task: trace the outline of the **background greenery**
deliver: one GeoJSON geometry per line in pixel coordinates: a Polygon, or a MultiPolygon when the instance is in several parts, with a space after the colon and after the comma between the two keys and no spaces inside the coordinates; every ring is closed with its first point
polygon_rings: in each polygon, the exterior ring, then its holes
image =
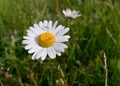
{"type": "Polygon", "coordinates": [[[105,76],[103,53],[105,53],[107,58],[108,72],[108,86],[120,86],[120,1],[118,0],[0,0],[0,85],[3,86],[104,86],[105,80],[104,82],[105,76]],[[31,61],[31,55],[28,54],[23,45],[21,45],[22,37],[26,34],[26,30],[35,23],[37,23],[46,19],[48,20],[57,21],[64,26],[68,27],[68,19],[66,19],[62,13],[62,10],[67,8],[74,9],[79,11],[83,15],[75,19],[71,20],[70,31],[69,33],[71,37],[67,44],[69,47],[61,56],[56,58],[52,60],[47,57],[46,61],[37,60],[31,61]]]}

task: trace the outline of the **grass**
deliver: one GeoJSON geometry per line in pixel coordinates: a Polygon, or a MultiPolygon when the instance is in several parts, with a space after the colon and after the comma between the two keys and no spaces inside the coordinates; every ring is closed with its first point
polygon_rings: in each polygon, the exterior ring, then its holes
{"type": "Polygon", "coordinates": [[[103,54],[105,53],[107,58],[108,78],[108,86],[119,86],[120,84],[120,26],[120,0],[103,0],[105,1],[97,0],[40,0],[0,0],[0,85],[3,86],[104,86],[105,82],[105,78],[104,61],[103,54]],[[22,37],[26,34],[26,30],[35,23],[45,20],[60,21],[58,23],[70,28],[69,34],[71,37],[68,43],[68,48],[61,56],[56,58],[52,60],[48,58],[44,61],[38,60],[31,60],[31,55],[29,55],[22,44],[21,45],[22,37]],[[70,26],[68,26],[69,20],[65,18],[63,14],[62,15],[62,10],[67,8],[74,9],[79,11],[83,15],[76,19],[71,20],[70,26]]]}

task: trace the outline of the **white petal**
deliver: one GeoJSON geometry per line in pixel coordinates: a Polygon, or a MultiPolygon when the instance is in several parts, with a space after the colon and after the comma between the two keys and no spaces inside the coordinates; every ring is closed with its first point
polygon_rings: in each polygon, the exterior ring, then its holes
{"type": "Polygon", "coordinates": [[[61,53],[60,52],[56,52],[57,55],[60,56],[61,56],[61,53]]]}
{"type": "Polygon", "coordinates": [[[39,21],[39,25],[40,29],[44,31],[44,32],[47,31],[45,27],[44,28],[44,23],[40,22],[39,21]]]}
{"type": "Polygon", "coordinates": [[[27,35],[30,37],[35,37],[36,36],[35,33],[33,33],[29,28],[27,31],[27,35]]]}
{"type": "Polygon", "coordinates": [[[49,57],[52,59],[56,57],[56,55],[55,51],[53,47],[49,47],[48,49],[47,47],[47,52],[49,57]]]}
{"type": "MultiPolygon", "coordinates": [[[[29,27],[29,31],[30,30],[36,35],[37,34],[38,36],[39,32],[38,33],[37,29],[34,25],[34,29],[33,27],[29,27]]],[[[36,25],[38,24],[33,24],[36,25]]]]}
{"type": "Polygon", "coordinates": [[[36,52],[37,50],[32,48],[30,49],[29,49],[28,53],[30,54],[36,52]]]}
{"type": "Polygon", "coordinates": [[[35,60],[36,59],[36,55],[38,52],[39,51],[35,52],[32,56],[32,60],[35,60]]]}
{"type": "Polygon", "coordinates": [[[34,46],[30,44],[28,45],[26,45],[25,48],[27,50],[32,48],[34,46]]]}
{"type": "Polygon", "coordinates": [[[66,44],[62,43],[55,43],[56,45],[61,47],[64,48],[68,48],[68,46],[66,44]]]}
{"type": "Polygon", "coordinates": [[[27,36],[23,36],[23,39],[31,39],[31,37],[27,36]]]}
{"type": "Polygon", "coordinates": [[[40,28],[43,29],[41,30],[48,31],[48,21],[46,20],[44,20],[43,23],[40,22],[41,26],[43,24],[44,25],[40,28]]]}
{"type": "Polygon", "coordinates": [[[30,41],[23,40],[22,43],[23,44],[29,44],[30,41]]]}
{"type": "Polygon", "coordinates": [[[34,28],[36,29],[38,35],[39,35],[45,31],[41,28],[43,28],[42,24],[43,25],[42,21],[41,24],[40,22],[41,26],[38,24],[34,24],[34,28]]]}
{"type": "Polygon", "coordinates": [[[39,22],[39,27],[42,28],[44,27],[42,22],[39,22]]]}
{"type": "Polygon", "coordinates": [[[69,28],[66,28],[61,30],[56,34],[57,36],[61,35],[61,36],[65,34],[69,31],[69,28]]]}
{"type": "Polygon", "coordinates": [[[44,32],[45,31],[41,29],[38,24],[34,24],[33,27],[34,25],[34,30],[33,31],[38,35],[44,32]]]}
{"type": "Polygon", "coordinates": [[[58,23],[58,21],[56,21],[53,25],[51,32],[54,31],[58,23]]]}
{"type": "Polygon", "coordinates": [[[34,59],[39,59],[42,55],[44,52],[44,48],[40,50],[39,50],[37,54],[36,53],[36,58],[34,59]]]}
{"type": "Polygon", "coordinates": [[[69,15],[71,12],[71,11],[72,10],[68,9],[66,10],[69,15]]]}
{"type": "Polygon", "coordinates": [[[33,25],[34,29],[38,29],[36,30],[40,29],[39,26],[39,24],[35,24],[33,25]]]}
{"type": "Polygon", "coordinates": [[[67,39],[71,37],[68,35],[64,35],[66,36],[56,36],[55,38],[57,43],[58,42],[65,42],[69,40],[67,39]]]}
{"type": "Polygon", "coordinates": [[[54,48],[56,52],[64,52],[64,48],[60,46],[59,47],[56,43],[53,45],[53,49],[54,48]]]}
{"type": "Polygon", "coordinates": [[[45,60],[45,59],[47,55],[47,51],[45,47],[43,54],[41,55],[41,59],[42,61],[45,60]]]}
{"type": "Polygon", "coordinates": [[[61,56],[61,55],[60,51],[55,50],[57,55],[60,56],[61,56]]]}
{"type": "Polygon", "coordinates": [[[23,39],[22,44],[36,44],[36,41],[24,40],[23,39]]]}
{"type": "Polygon", "coordinates": [[[37,59],[41,58],[41,60],[45,60],[45,59],[47,55],[47,53],[46,48],[42,48],[44,49],[38,50],[39,51],[35,52],[36,54],[32,57],[33,59],[37,59]],[[33,57],[34,57],[35,58],[33,58],[33,57]]]}
{"type": "Polygon", "coordinates": [[[38,50],[42,49],[42,47],[36,44],[29,44],[25,46],[26,51],[27,50],[32,48],[38,50]]]}
{"type": "Polygon", "coordinates": [[[47,19],[46,21],[45,19],[43,23],[45,28],[46,26],[47,28],[48,24],[47,19]]]}
{"type": "Polygon", "coordinates": [[[66,11],[64,10],[62,11],[64,15],[66,15],[66,11]]]}
{"type": "Polygon", "coordinates": [[[37,49],[40,50],[44,48],[38,45],[34,44],[33,47],[35,49],[37,49]]]}
{"type": "Polygon", "coordinates": [[[48,31],[51,31],[52,29],[52,21],[49,21],[48,26],[49,27],[48,31]]]}
{"type": "Polygon", "coordinates": [[[61,30],[62,29],[62,25],[59,25],[53,32],[53,34],[55,34],[61,30]]]}
{"type": "Polygon", "coordinates": [[[24,40],[35,41],[36,40],[35,37],[25,36],[23,38],[24,40]]]}

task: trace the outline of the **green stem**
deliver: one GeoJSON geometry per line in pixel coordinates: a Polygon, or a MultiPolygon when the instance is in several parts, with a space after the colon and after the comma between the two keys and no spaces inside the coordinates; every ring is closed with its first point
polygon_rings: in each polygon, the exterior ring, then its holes
{"type": "Polygon", "coordinates": [[[71,19],[68,19],[68,27],[71,28],[71,19]]]}

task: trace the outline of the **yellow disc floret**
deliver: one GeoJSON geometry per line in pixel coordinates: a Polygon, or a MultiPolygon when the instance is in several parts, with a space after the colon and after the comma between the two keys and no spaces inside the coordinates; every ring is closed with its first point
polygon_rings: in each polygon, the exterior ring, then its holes
{"type": "Polygon", "coordinates": [[[55,38],[53,34],[49,32],[44,32],[46,33],[41,34],[38,38],[39,45],[43,47],[48,47],[54,44],[55,40],[55,38]]]}
{"type": "Polygon", "coordinates": [[[69,17],[72,17],[73,15],[74,14],[70,13],[66,15],[69,17]]]}

